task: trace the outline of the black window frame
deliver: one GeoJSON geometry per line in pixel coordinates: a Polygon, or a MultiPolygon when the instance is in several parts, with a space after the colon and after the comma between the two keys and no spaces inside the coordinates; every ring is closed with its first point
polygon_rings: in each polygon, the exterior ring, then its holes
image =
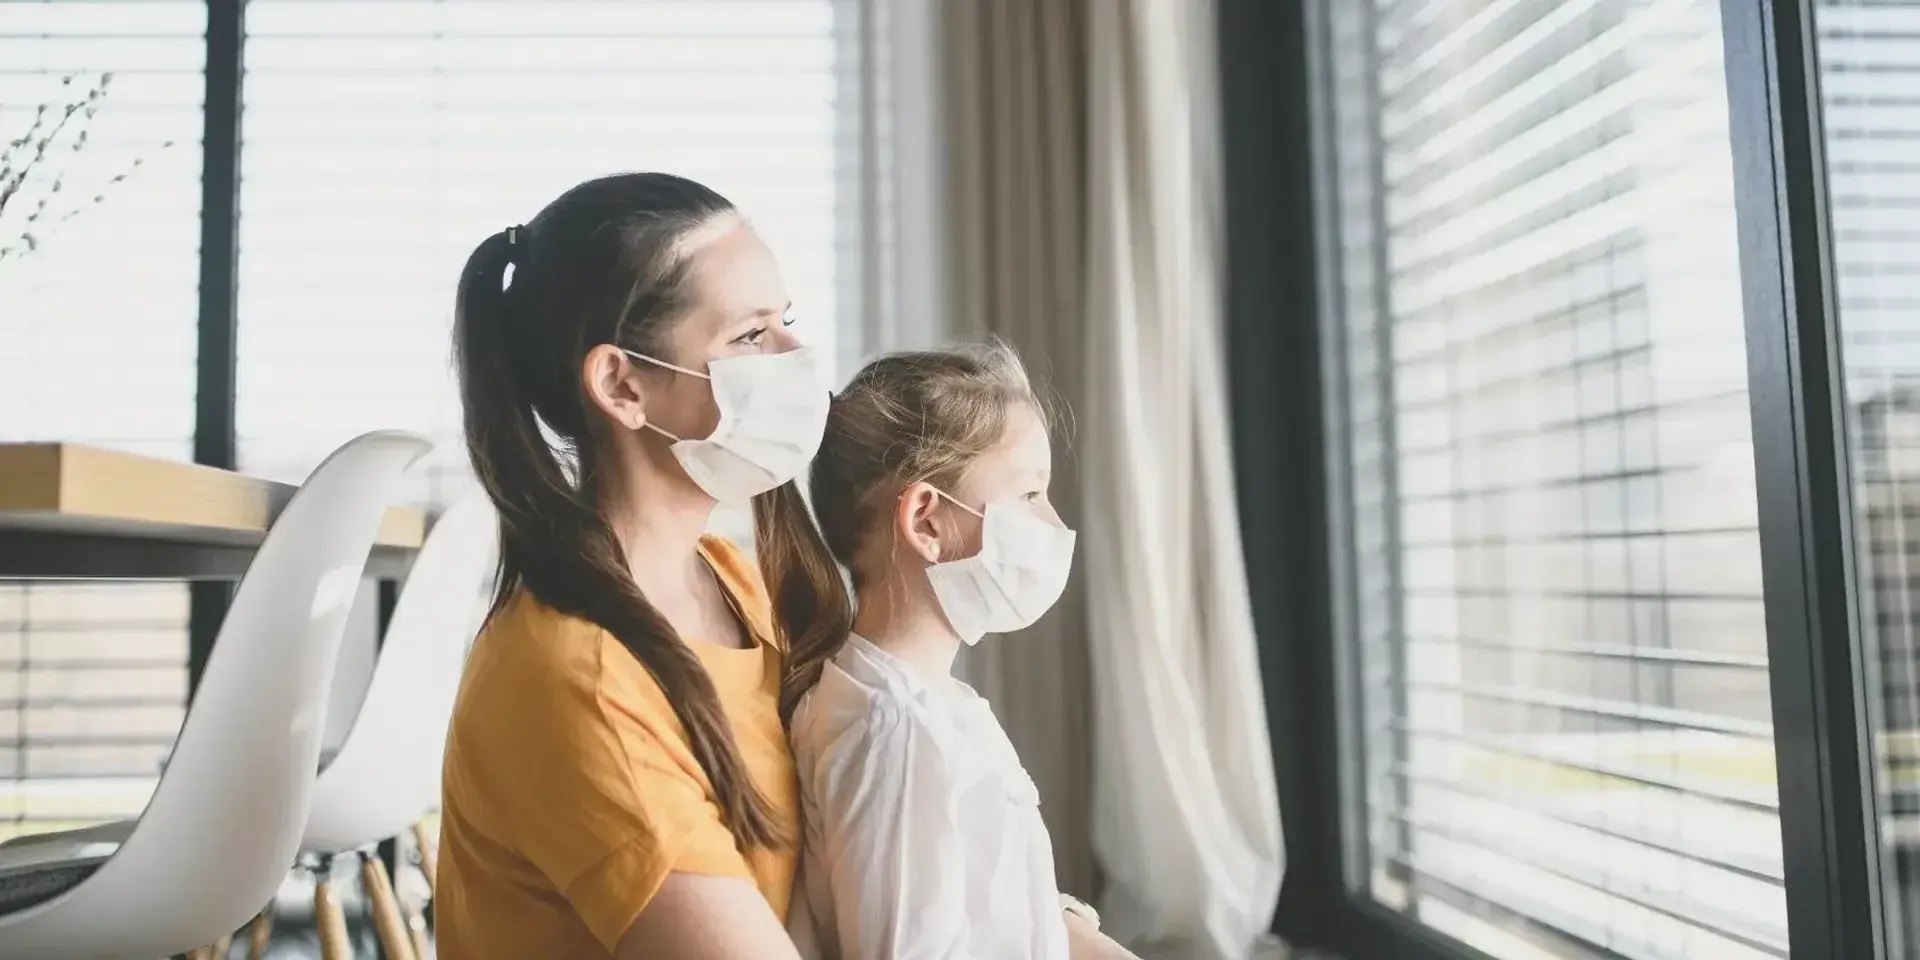
{"type": "MultiPolygon", "coordinates": [[[[1343,459],[1328,454],[1344,441],[1327,415],[1342,396],[1324,333],[1339,307],[1328,260],[1330,217],[1316,215],[1328,196],[1325,113],[1326,0],[1218,0],[1226,225],[1226,331],[1238,496],[1288,853],[1288,873],[1272,929],[1294,945],[1326,949],[1347,957],[1476,960],[1484,955],[1377,902],[1354,880],[1367,868],[1358,846],[1361,782],[1352,751],[1358,710],[1337,645],[1347,626],[1343,459]]],[[[1863,650],[1854,589],[1851,497],[1816,57],[1813,0],[1721,0],[1747,360],[1790,947],[1795,960],[1886,960],[1863,650]]]]}
{"type": "MultiPolygon", "coordinates": [[[[246,0],[207,0],[203,111],[200,267],[193,450],[195,463],[227,470],[237,468],[239,182],[243,91],[246,0]]],[[[194,580],[190,585],[187,676],[189,701],[203,673],[234,593],[234,583],[226,580],[194,580]]]]}

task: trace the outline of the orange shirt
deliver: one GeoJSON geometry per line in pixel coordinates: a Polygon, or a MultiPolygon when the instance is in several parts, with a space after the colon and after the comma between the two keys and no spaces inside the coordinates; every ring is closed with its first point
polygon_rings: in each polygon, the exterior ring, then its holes
{"type": "MultiPolygon", "coordinates": [[[[610,957],[613,947],[672,871],[747,878],[756,884],[779,919],[786,917],[797,860],[793,851],[741,853],[724,824],[680,723],[651,675],[619,641],[592,623],[563,615],[524,595],[510,604],[477,638],[464,673],[446,748],[436,919],[440,955],[448,960],[610,957]]],[[[735,601],[757,645],[746,650],[692,642],[712,677],[750,776],[783,818],[786,835],[799,837],[797,788],[791,755],[776,709],[783,657],[774,645],[770,604],[754,566],[735,545],[710,536],[702,541],[703,554],[735,601]]]]}

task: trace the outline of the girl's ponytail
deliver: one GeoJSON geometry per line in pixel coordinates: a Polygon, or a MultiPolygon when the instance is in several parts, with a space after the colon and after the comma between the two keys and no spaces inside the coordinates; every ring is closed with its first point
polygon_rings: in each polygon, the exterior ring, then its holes
{"type": "Polygon", "coordinates": [[[817,527],[795,480],[790,481],[760,497],[754,503],[757,550],[763,575],[772,595],[776,617],[784,632],[787,660],[779,698],[779,712],[783,725],[789,726],[800,698],[818,682],[826,662],[837,652],[853,628],[854,605],[839,567],[817,527]]]}

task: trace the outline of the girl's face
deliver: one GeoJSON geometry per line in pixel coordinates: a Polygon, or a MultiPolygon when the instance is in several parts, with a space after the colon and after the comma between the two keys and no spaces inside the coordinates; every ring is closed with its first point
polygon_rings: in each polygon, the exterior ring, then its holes
{"type": "MultiPolygon", "coordinates": [[[[1001,442],[977,459],[952,490],[944,491],[969,509],[983,513],[988,503],[1025,510],[1057,526],[1063,524],[1048,496],[1051,473],[1051,446],[1048,430],[1038,411],[1024,404],[1010,413],[1008,429],[1001,442]]],[[[918,521],[907,533],[917,552],[930,563],[956,560],[976,555],[981,548],[983,520],[935,495],[918,521]]]]}
{"type": "MultiPolygon", "coordinates": [[[[735,356],[784,353],[798,347],[788,289],[771,250],[745,220],[727,215],[699,229],[682,241],[691,249],[688,275],[690,310],[668,330],[657,350],[656,359],[705,374],[711,361],[735,356]]],[[[628,358],[612,345],[601,345],[588,354],[584,376],[595,403],[617,423],[636,432],[648,420],[674,437],[707,438],[718,425],[719,413],[709,381],[628,358]]]]}

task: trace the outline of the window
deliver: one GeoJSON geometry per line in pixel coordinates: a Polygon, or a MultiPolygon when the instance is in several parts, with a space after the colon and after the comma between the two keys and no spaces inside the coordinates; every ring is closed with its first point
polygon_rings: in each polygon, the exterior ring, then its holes
{"type": "MultiPolygon", "coordinates": [[[[807,339],[833,356],[838,326],[871,295],[859,277],[878,253],[858,230],[869,214],[865,110],[863,0],[255,0],[246,4],[239,167],[237,446],[241,471],[297,483],[336,445],[365,430],[396,427],[430,434],[441,446],[414,499],[441,506],[470,486],[450,365],[450,313],[459,266],[482,237],[533,215],[568,185],[612,171],[661,168],[703,180],[738,203],[778,252],[807,339]]],[[[72,440],[183,460],[193,455],[208,4],[199,0],[0,0],[0,143],[27,131],[41,102],[55,109],[112,73],[82,152],[55,153],[68,198],[103,197],[49,231],[68,209],[55,201],[29,256],[0,256],[0,440],[72,440]]],[[[53,584],[0,582],[0,835],[137,814],[184,714],[189,593],[181,584],[53,584]]],[[[21,205],[0,216],[0,250],[23,236],[21,205]]],[[[342,674],[369,668],[372,643],[349,641],[342,674]]],[[[716,518],[724,533],[751,538],[744,513],[716,518]]]]}
{"type": "Polygon", "coordinates": [[[1865,644],[1878,809],[1888,953],[1892,957],[1920,956],[1920,774],[1920,529],[1920,300],[1913,283],[1920,274],[1920,232],[1912,224],[1920,198],[1920,2],[1842,2],[1823,2],[1815,8],[1831,222],[1839,311],[1854,504],[1860,634],[1865,644]]]}
{"type": "MultiPolygon", "coordinates": [[[[205,10],[201,2],[67,0],[0,3],[0,145],[29,133],[42,106],[49,121],[106,84],[92,117],[77,111],[0,217],[0,258],[0,440],[70,440],[181,460],[191,457],[194,410],[205,10]],[[36,225],[27,222],[44,197],[48,202],[36,225]]],[[[0,582],[0,836],[138,813],[184,713],[187,589],[179,584],[71,584],[0,582]]]]}
{"type": "Polygon", "coordinates": [[[365,430],[395,426],[424,432],[442,443],[422,499],[442,504],[468,477],[449,353],[453,291],[460,267],[481,238],[531,216],[566,188],[591,177],[624,170],[659,169],[688,175],[716,188],[748,212],[781,259],[807,339],[832,355],[837,304],[837,172],[853,159],[836,150],[838,30],[848,8],[835,0],[648,0],[628,3],[395,0],[254,0],[248,11],[241,179],[239,450],[242,471],[292,480],[305,475],[334,446],[365,430]]]}
{"type": "Polygon", "coordinates": [[[1349,675],[1359,793],[1356,893],[1501,959],[1624,957],[1639,960],[1786,957],[1787,935],[1727,99],[1717,1],[1523,0],[1508,2],[1325,2],[1328,215],[1335,395],[1328,414],[1344,490],[1349,675]]]}

